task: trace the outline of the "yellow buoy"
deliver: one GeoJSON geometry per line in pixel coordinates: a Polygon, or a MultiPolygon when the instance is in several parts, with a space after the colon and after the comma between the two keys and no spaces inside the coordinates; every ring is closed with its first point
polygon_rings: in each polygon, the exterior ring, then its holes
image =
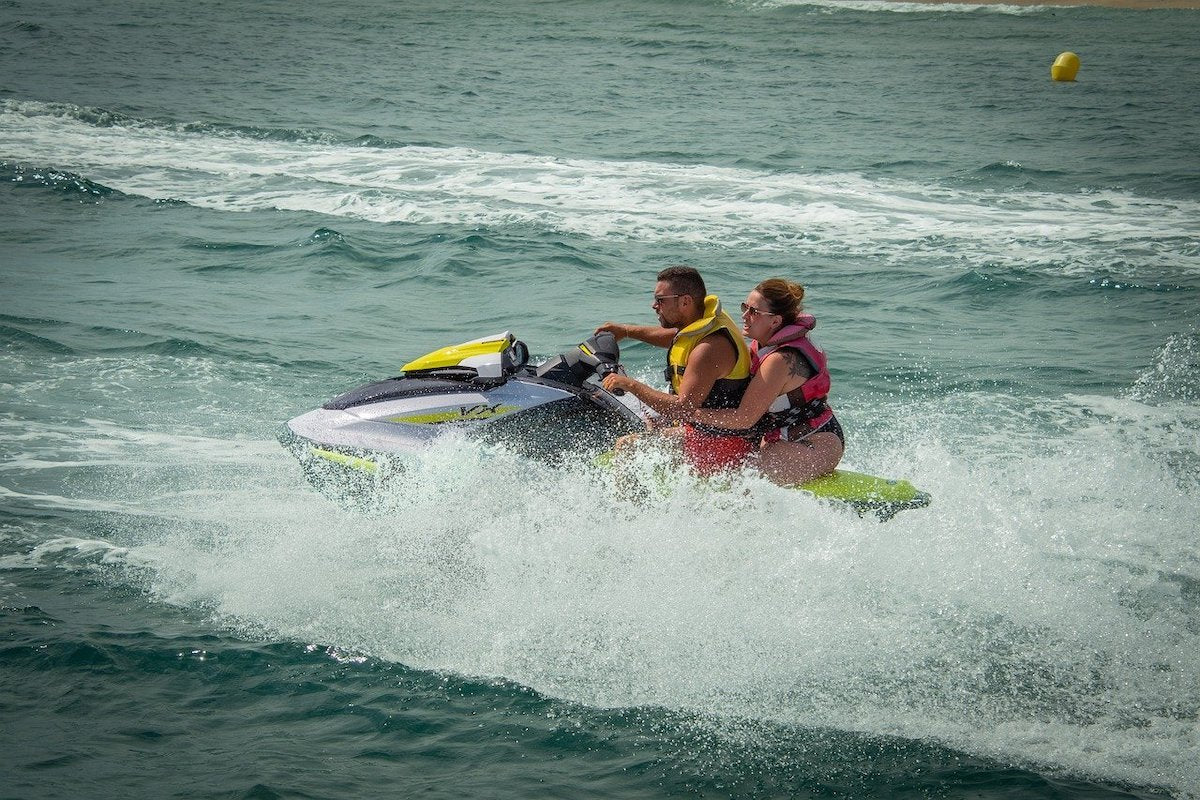
{"type": "Polygon", "coordinates": [[[1063,52],[1056,59],[1051,68],[1051,76],[1054,81],[1074,81],[1080,65],[1079,57],[1074,52],[1063,52]]]}

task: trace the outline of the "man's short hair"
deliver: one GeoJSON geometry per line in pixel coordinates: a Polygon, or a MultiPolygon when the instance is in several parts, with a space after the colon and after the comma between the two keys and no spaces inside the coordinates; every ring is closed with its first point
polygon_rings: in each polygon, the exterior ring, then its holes
{"type": "Polygon", "coordinates": [[[699,272],[690,266],[682,265],[672,265],[658,273],[657,280],[669,283],[674,292],[691,296],[698,307],[702,308],[707,291],[704,281],[699,272]]]}

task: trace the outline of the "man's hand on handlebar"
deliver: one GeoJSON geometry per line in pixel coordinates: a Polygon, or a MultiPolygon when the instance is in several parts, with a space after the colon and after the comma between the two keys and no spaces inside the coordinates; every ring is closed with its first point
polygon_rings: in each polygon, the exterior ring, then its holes
{"type": "Polygon", "coordinates": [[[605,389],[618,396],[632,389],[639,382],[625,375],[613,372],[603,378],[602,382],[605,389]]]}
{"type": "Polygon", "coordinates": [[[594,333],[597,334],[605,332],[611,333],[617,341],[621,340],[628,337],[628,327],[624,324],[612,322],[605,322],[596,329],[594,333]]]}

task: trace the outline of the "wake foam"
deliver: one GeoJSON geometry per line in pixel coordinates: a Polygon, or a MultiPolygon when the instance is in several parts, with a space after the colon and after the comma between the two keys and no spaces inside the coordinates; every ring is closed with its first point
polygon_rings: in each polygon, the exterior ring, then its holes
{"type": "Polygon", "coordinates": [[[1152,404],[1200,403],[1200,333],[1190,332],[1171,336],[1157,354],[1153,366],[1137,379],[1128,394],[1129,398],[1152,404]]]}
{"type": "MultiPolygon", "coordinates": [[[[633,497],[613,474],[582,464],[556,470],[451,436],[429,450],[387,487],[385,501],[367,513],[344,509],[306,488],[293,461],[270,441],[237,443],[94,425],[100,444],[80,449],[145,464],[142,471],[120,472],[124,506],[141,509],[103,537],[54,537],[24,559],[42,566],[112,569],[163,602],[201,610],[245,636],[290,639],[430,670],[511,680],[556,697],[605,709],[650,705],[721,720],[816,727],[929,741],[1035,768],[1191,792],[1200,788],[1192,736],[1200,708],[1200,569],[1191,535],[1198,483],[1181,480],[1136,430],[1156,427],[1156,409],[1134,400],[1070,396],[1013,416],[1018,399],[979,394],[873,411],[886,419],[921,418],[921,427],[879,427],[852,453],[864,459],[849,466],[908,478],[934,493],[935,505],[880,523],[746,474],[718,493],[685,473],[668,471],[660,490],[633,497]]],[[[98,474],[65,511],[92,497],[107,520],[110,488],[98,474]]],[[[634,467],[638,474],[662,474],[661,456],[648,451],[634,467]]],[[[59,504],[49,496],[21,502],[59,504]]]]}
{"type": "Polygon", "coordinates": [[[1182,200],[1160,201],[1108,190],[1063,195],[1026,190],[1004,192],[868,178],[858,174],[775,173],[704,165],[635,161],[601,161],[418,146],[384,147],[323,140],[296,133],[277,138],[119,118],[98,120],[76,110],[32,102],[4,101],[0,106],[0,158],[46,170],[136,196],[175,200],[222,211],[286,210],[393,223],[546,229],[579,236],[746,249],[786,250],[832,256],[854,255],[881,263],[905,263],[931,255],[987,264],[1040,265],[1055,272],[1128,274],[1153,249],[1154,267],[1192,275],[1198,267],[1179,231],[1196,228],[1200,204],[1182,200]]]}
{"type": "MultiPolygon", "coordinates": [[[[31,421],[0,415],[0,486],[6,511],[21,518],[20,537],[6,539],[0,570],[63,569],[108,576],[163,602],[199,612],[246,637],[290,640],[433,671],[506,680],[596,708],[661,707],[726,727],[798,726],[939,743],[965,752],[1050,771],[1196,794],[1200,790],[1194,736],[1200,705],[1200,566],[1194,547],[1199,417],[1189,396],[1194,340],[1176,336],[1126,396],[1073,395],[1039,400],[979,391],[934,398],[862,399],[838,405],[854,440],[847,468],[909,479],[935,496],[931,508],[902,513],[886,524],[745,474],[718,492],[646,451],[632,467],[653,490],[639,495],[609,472],[581,463],[557,470],[450,435],[379,488],[383,499],[366,511],[348,510],[309,489],[288,452],[252,434],[253,426],[220,402],[195,404],[198,389],[218,399],[230,375],[186,360],[170,363],[181,397],[154,418],[31,421]]],[[[39,379],[16,386],[14,400],[87,386],[109,358],[43,364],[39,379]]],[[[159,373],[158,356],[124,366],[126,382],[159,373]]],[[[264,383],[278,393],[283,375],[265,374],[264,383]]]]}
{"type": "Polygon", "coordinates": [[[1066,7],[1051,2],[1040,5],[1019,5],[1002,3],[926,2],[903,2],[899,0],[730,0],[732,5],[755,9],[804,8],[817,9],[827,13],[848,12],[877,12],[907,14],[912,13],[935,14],[1000,14],[1024,16],[1066,7]]]}

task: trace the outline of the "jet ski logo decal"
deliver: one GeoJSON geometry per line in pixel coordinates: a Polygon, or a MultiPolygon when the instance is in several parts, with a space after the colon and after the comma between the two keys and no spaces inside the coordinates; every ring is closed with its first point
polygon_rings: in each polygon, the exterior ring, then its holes
{"type": "Polygon", "coordinates": [[[446,409],[423,413],[390,417],[386,419],[390,422],[414,424],[443,424],[484,420],[507,414],[513,411],[519,410],[522,406],[510,405],[481,403],[468,406],[460,406],[450,409],[446,409]]]}

